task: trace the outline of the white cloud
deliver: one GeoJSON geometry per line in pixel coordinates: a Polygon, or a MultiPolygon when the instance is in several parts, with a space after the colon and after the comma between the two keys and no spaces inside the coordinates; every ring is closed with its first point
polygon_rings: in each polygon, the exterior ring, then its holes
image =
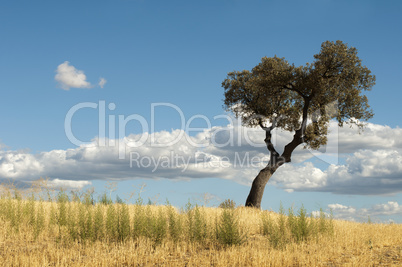
{"type": "MultiPolygon", "coordinates": [[[[339,153],[352,153],[360,149],[368,149],[372,150],[385,149],[398,149],[402,150],[402,129],[398,127],[394,128],[389,127],[389,126],[370,123],[367,123],[366,126],[361,134],[358,134],[355,128],[351,128],[346,126],[339,128],[338,136],[334,136],[331,132],[328,138],[338,138],[339,142],[339,153]]],[[[335,122],[331,122],[331,128],[336,127],[335,122]]]]}
{"type": "Polygon", "coordinates": [[[376,216],[383,215],[391,215],[402,214],[402,206],[399,205],[398,202],[394,201],[388,201],[387,203],[383,204],[378,204],[373,206],[370,210],[371,213],[376,216]]]}
{"type": "MultiPolygon", "coordinates": [[[[140,178],[193,179],[211,177],[230,179],[239,183],[250,185],[260,169],[267,163],[268,155],[264,142],[264,132],[259,129],[249,129],[236,124],[225,127],[215,127],[207,129],[195,136],[188,136],[183,130],[163,131],[150,134],[144,133],[147,141],[140,147],[128,148],[123,154],[127,157],[123,160],[119,160],[118,142],[124,140],[100,140],[106,144],[115,142],[115,146],[97,146],[99,140],[94,139],[91,145],[84,145],[73,149],[52,151],[33,154],[23,151],[0,150],[0,179],[13,179],[21,181],[29,181],[44,177],[55,179],[76,181],[102,179],[126,180],[140,178]],[[159,145],[176,139],[180,134],[184,137],[168,147],[157,147],[151,143],[152,138],[159,145]],[[191,143],[204,144],[206,147],[196,147],[191,143]]],[[[402,192],[402,148],[400,139],[401,129],[373,124],[369,124],[366,131],[360,135],[348,128],[339,131],[339,148],[360,149],[352,154],[344,154],[348,157],[344,165],[330,164],[327,169],[320,169],[311,162],[296,164],[314,156],[310,152],[299,147],[295,151],[291,163],[282,165],[271,179],[269,183],[284,189],[286,192],[309,191],[331,192],[339,194],[372,195],[390,194],[402,192]],[[355,146],[356,141],[360,147],[355,146]]],[[[291,134],[277,131],[273,139],[279,151],[292,138],[291,134]]],[[[129,135],[128,140],[139,140],[141,135],[129,135]]],[[[326,151],[336,151],[329,147],[326,151]]]]}
{"type": "Polygon", "coordinates": [[[105,78],[101,77],[98,84],[101,88],[103,88],[107,81],[105,78]]]}
{"type": "MultiPolygon", "coordinates": [[[[369,217],[376,222],[380,222],[384,221],[379,217],[383,217],[395,215],[402,215],[402,206],[397,203],[399,202],[393,201],[388,201],[387,203],[374,205],[369,208],[362,208],[358,209],[352,206],[347,206],[340,204],[329,204],[328,207],[332,211],[335,218],[340,219],[354,221],[360,221],[367,222],[369,217]]],[[[319,214],[319,211],[314,211],[313,214],[319,214]]],[[[390,221],[389,217],[387,220],[390,221]]]]}
{"type": "Polygon", "coordinates": [[[90,185],[93,183],[90,181],[84,181],[66,180],[56,179],[58,178],[52,180],[47,183],[47,186],[58,189],[58,188],[67,189],[81,189],[85,186],[90,185]]]}
{"type": "Polygon", "coordinates": [[[314,191],[331,192],[341,194],[368,195],[375,195],[390,194],[402,192],[402,155],[397,150],[378,150],[374,151],[368,150],[361,150],[354,153],[347,158],[345,165],[330,165],[327,169],[323,171],[313,165],[310,161],[300,165],[287,164],[277,170],[274,176],[271,178],[271,182],[285,189],[292,189],[296,191],[314,191]]]}
{"type": "Polygon", "coordinates": [[[82,70],[77,70],[74,66],[70,65],[68,61],[63,62],[65,63],[60,64],[57,68],[56,72],[55,79],[58,82],[62,89],[67,90],[71,88],[90,88],[93,86],[86,80],[86,76],[82,70]]]}
{"type": "Polygon", "coordinates": [[[350,206],[345,206],[341,204],[329,204],[328,207],[334,211],[339,212],[340,212],[340,211],[345,213],[352,214],[356,212],[356,209],[350,206]]]}

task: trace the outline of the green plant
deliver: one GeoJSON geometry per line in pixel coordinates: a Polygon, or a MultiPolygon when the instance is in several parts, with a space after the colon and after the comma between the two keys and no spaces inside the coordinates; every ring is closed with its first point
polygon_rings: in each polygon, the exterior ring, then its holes
{"type": "Polygon", "coordinates": [[[116,194],[116,199],[115,203],[120,204],[124,204],[124,201],[117,195],[116,194]]]}
{"type": "Polygon", "coordinates": [[[57,224],[57,211],[55,207],[55,204],[53,202],[51,203],[50,204],[49,221],[49,225],[53,225],[57,224]]]}
{"type": "Polygon", "coordinates": [[[179,241],[182,235],[183,229],[181,218],[177,213],[174,207],[173,207],[169,205],[167,210],[168,222],[169,234],[173,241],[175,242],[179,241]]]}
{"type": "MultiPolygon", "coordinates": [[[[69,234],[70,239],[73,240],[73,241],[78,239],[80,235],[77,214],[76,206],[74,206],[74,203],[70,202],[69,202],[67,207],[66,218],[66,222],[67,230],[69,234]]],[[[63,226],[64,225],[60,223],[59,226],[63,226]]],[[[60,232],[60,227],[59,230],[60,232]]]]}
{"type": "Polygon", "coordinates": [[[11,225],[15,230],[17,233],[19,230],[19,228],[22,223],[23,215],[23,209],[22,202],[23,202],[21,198],[16,198],[14,201],[14,205],[10,206],[12,207],[11,215],[12,215],[11,221],[11,225]],[[14,207],[16,208],[13,208],[14,207]]]}
{"type": "Polygon", "coordinates": [[[231,209],[225,209],[222,213],[218,226],[216,227],[217,231],[217,237],[218,239],[222,244],[231,246],[232,245],[239,245],[243,243],[246,239],[246,236],[240,232],[240,229],[238,219],[237,219],[235,214],[235,210],[231,209]]]}
{"type": "Polygon", "coordinates": [[[35,203],[36,205],[35,197],[32,193],[28,200],[28,202],[25,202],[25,205],[23,209],[23,213],[26,219],[27,219],[28,225],[30,225],[32,228],[35,224],[35,216],[35,203]]]}
{"type": "Polygon", "coordinates": [[[57,198],[58,210],[58,214],[57,219],[58,217],[58,223],[60,226],[64,226],[67,225],[67,203],[69,200],[67,195],[65,192],[61,191],[58,195],[57,198]]]}
{"type": "Polygon", "coordinates": [[[267,212],[262,213],[262,218],[261,233],[266,236],[267,236],[270,244],[275,248],[283,248],[287,241],[283,222],[276,223],[267,212]]]}
{"type": "Polygon", "coordinates": [[[333,226],[332,217],[328,220],[324,212],[320,208],[320,214],[319,218],[313,218],[313,216],[308,218],[306,209],[302,205],[297,214],[297,217],[294,213],[293,208],[289,208],[287,220],[281,203],[279,214],[279,218],[275,221],[268,215],[270,214],[263,213],[262,218],[261,233],[268,237],[270,244],[275,248],[284,248],[285,245],[292,242],[302,242],[307,240],[311,237],[315,236],[319,233],[323,234],[325,233],[329,234],[333,233],[333,226]]]}
{"type": "Polygon", "coordinates": [[[102,193],[99,199],[99,203],[106,205],[109,205],[113,203],[112,199],[108,196],[106,192],[102,193]]]}
{"type": "Polygon", "coordinates": [[[78,203],[78,229],[79,235],[81,240],[85,240],[87,238],[86,223],[86,215],[85,206],[80,203],[78,203]]]}
{"type": "Polygon", "coordinates": [[[195,206],[194,208],[187,211],[188,223],[188,229],[189,237],[191,241],[197,241],[199,242],[205,240],[207,236],[208,231],[207,230],[207,226],[205,214],[202,211],[198,206],[195,206]]]}
{"type": "Polygon", "coordinates": [[[230,199],[227,199],[225,200],[221,203],[219,204],[219,208],[228,209],[234,209],[236,208],[236,204],[235,201],[234,201],[230,199]]]}
{"type": "Polygon", "coordinates": [[[117,213],[115,207],[115,205],[108,205],[106,215],[106,234],[110,241],[111,240],[116,240],[118,236],[117,235],[117,226],[118,222],[117,213]]]}
{"type": "Polygon", "coordinates": [[[286,218],[284,209],[282,203],[280,203],[279,215],[278,226],[278,233],[282,240],[279,243],[280,247],[281,246],[287,242],[288,238],[288,233],[286,223],[286,218]]]}
{"type": "Polygon", "coordinates": [[[130,237],[130,218],[128,206],[125,204],[119,204],[120,208],[119,207],[118,226],[118,238],[120,241],[124,241],[128,238],[130,237]]]}
{"type": "Polygon", "coordinates": [[[104,236],[104,218],[102,205],[98,204],[96,206],[96,210],[94,215],[93,234],[93,241],[98,240],[102,240],[102,239],[104,236]]]}
{"type": "Polygon", "coordinates": [[[294,213],[293,206],[288,209],[287,226],[290,232],[291,236],[297,236],[298,232],[298,222],[296,217],[294,213]]]}
{"type": "Polygon", "coordinates": [[[155,244],[161,244],[167,235],[167,221],[162,209],[159,209],[158,212],[157,216],[153,216],[149,214],[148,219],[148,221],[150,228],[148,232],[150,238],[152,239],[155,244]]]}
{"type": "Polygon", "coordinates": [[[89,189],[83,194],[82,198],[82,202],[83,204],[88,206],[90,205],[94,205],[95,203],[93,193],[94,195],[94,189],[92,188],[90,189],[89,189]]]}
{"type": "Polygon", "coordinates": [[[147,217],[145,211],[145,207],[141,205],[135,205],[134,216],[133,222],[132,235],[134,238],[138,238],[140,236],[147,236],[147,217]]]}
{"type": "Polygon", "coordinates": [[[310,230],[309,223],[306,210],[303,205],[302,205],[299,210],[298,214],[297,223],[297,230],[295,236],[296,240],[299,241],[305,241],[310,235],[310,230]]]}
{"type": "Polygon", "coordinates": [[[36,240],[40,233],[44,230],[45,226],[45,214],[43,205],[43,201],[40,201],[37,209],[35,225],[34,232],[34,239],[36,240]]]}

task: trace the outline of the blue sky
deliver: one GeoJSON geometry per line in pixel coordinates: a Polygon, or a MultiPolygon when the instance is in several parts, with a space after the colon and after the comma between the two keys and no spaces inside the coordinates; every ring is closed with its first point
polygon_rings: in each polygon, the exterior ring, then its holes
{"type": "MultiPolygon", "coordinates": [[[[210,194],[210,205],[216,205],[226,197],[243,205],[251,182],[259,168],[195,168],[184,172],[171,169],[128,168],[128,159],[117,161],[115,150],[106,148],[88,148],[72,143],[66,134],[65,118],[71,108],[82,103],[98,104],[97,108],[83,108],[76,112],[71,120],[74,136],[83,141],[96,143],[96,138],[99,134],[99,106],[104,100],[106,137],[114,137],[107,132],[112,128],[116,138],[121,132],[110,124],[110,117],[118,124],[120,116],[138,115],[151,125],[151,103],[170,103],[181,110],[186,123],[191,119],[191,127],[199,127],[204,129],[187,134],[200,140],[212,132],[209,125],[229,132],[227,119],[215,119],[216,115],[224,115],[222,82],[229,71],[249,69],[259,63],[262,57],[278,55],[299,66],[312,61],[322,42],[340,40],[357,48],[364,65],[370,68],[377,78],[376,87],[367,94],[375,115],[366,131],[360,136],[350,129],[340,129],[337,136],[337,165],[332,167],[320,156],[311,158],[311,152],[301,150],[295,154],[299,159],[274,176],[267,186],[262,205],[266,209],[278,210],[280,201],[287,207],[302,203],[310,211],[332,208],[339,218],[364,220],[369,216],[382,221],[393,220],[402,223],[402,152],[400,119],[402,39],[400,34],[402,3],[397,1],[126,1],[1,1],[0,6],[0,88],[1,92],[0,119],[3,129],[0,134],[0,180],[27,183],[41,177],[48,177],[60,185],[65,181],[78,181],[73,186],[94,186],[96,191],[102,192],[107,181],[118,182],[117,194],[121,196],[143,183],[147,184],[142,196],[153,198],[159,194],[158,202],[163,203],[166,199],[178,206],[183,206],[188,200],[199,201],[206,192],[210,194]],[[204,115],[212,124],[207,124],[205,120],[194,115],[204,115]],[[102,85],[98,85],[101,78],[107,81],[102,85]],[[341,176],[342,170],[350,176],[341,176]],[[108,109],[111,102],[116,108],[108,109]]],[[[263,148],[254,149],[244,145],[226,148],[208,147],[204,149],[189,148],[187,143],[180,143],[164,149],[157,149],[146,145],[138,150],[143,155],[166,155],[170,150],[188,156],[201,152],[210,157],[220,157],[237,151],[261,157],[266,154],[263,148]]],[[[172,137],[181,127],[182,120],[177,110],[167,106],[157,106],[154,111],[154,133],[160,140],[172,137]]],[[[126,124],[124,136],[146,132],[137,120],[126,124]]],[[[263,133],[253,132],[256,138],[263,133]]],[[[283,137],[278,132],[278,141],[283,137]]]]}

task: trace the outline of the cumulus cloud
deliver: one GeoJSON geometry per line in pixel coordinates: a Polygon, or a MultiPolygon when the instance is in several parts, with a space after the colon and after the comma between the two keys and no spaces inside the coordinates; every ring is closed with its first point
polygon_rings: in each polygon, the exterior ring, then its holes
{"type": "Polygon", "coordinates": [[[394,201],[388,201],[387,203],[383,204],[379,204],[375,205],[368,211],[372,212],[370,213],[376,216],[383,215],[393,215],[402,214],[402,206],[399,205],[398,202],[394,201]]]}
{"type": "MultiPolygon", "coordinates": [[[[249,129],[234,123],[224,127],[214,127],[205,130],[192,137],[182,130],[164,131],[139,135],[130,135],[121,139],[95,139],[89,144],[66,150],[55,150],[34,154],[23,151],[0,150],[0,179],[13,179],[27,182],[43,177],[54,179],[76,181],[88,181],[102,179],[127,180],[139,178],[155,179],[159,178],[178,179],[216,178],[230,179],[249,186],[259,170],[267,164],[268,154],[264,143],[265,133],[259,129],[249,129]],[[140,146],[126,146],[140,140],[145,142],[140,146]]],[[[289,192],[306,191],[330,192],[338,194],[372,195],[391,194],[402,192],[402,160],[401,129],[372,124],[368,124],[366,130],[359,135],[356,129],[345,128],[331,131],[329,139],[336,139],[336,143],[331,143],[322,151],[315,154],[300,147],[296,149],[292,158],[292,163],[281,166],[271,179],[270,183],[289,192]],[[340,155],[347,157],[344,164],[329,164],[326,169],[317,167],[311,162],[302,162],[312,157],[316,157],[325,160],[322,156],[328,154],[336,157],[340,155]],[[336,153],[338,148],[343,151],[355,153],[336,153]]],[[[293,137],[290,133],[276,131],[273,138],[278,151],[293,137]]]]}
{"type": "Polygon", "coordinates": [[[83,181],[69,180],[65,180],[57,179],[57,178],[48,182],[47,185],[48,186],[52,188],[56,188],[71,189],[81,189],[86,186],[90,185],[93,183],[90,181],[83,181]]]}
{"type": "MultiPolygon", "coordinates": [[[[329,204],[328,208],[332,211],[335,218],[340,219],[354,221],[367,221],[369,216],[373,220],[381,222],[383,220],[379,219],[383,216],[402,215],[402,206],[398,202],[394,201],[388,201],[387,203],[379,204],[374,205],[369,208],[361,208],[359,209],[352,206],[348,206],[337,203],[335,204],[329,204]]],[[[320,212],[315,211],[314,214],[318,214],[320,212]]]]}
{"type": "MultiPolygon", "coordinates": [[[[331,132],[328,138],[333,138],[338,139],[339,143],[339,153],[351,153],[356,151],[360,149],[375,150],[382,149],[402,149],[402,129],[398,127],[394,128],[389,127],[389,126],[370,123],[367,123],[366,126],[361,134],[357,134],[356,129],[352,128],[346,126],[339,129],[337,136],[332,133],[331,132]]],[[[330,129],[334,129],[336,126],[336,122],[331,122],[331,126],[330,129]]]]}
{"type": "Polygon", "coordinates": [[[271,179],[271,182],[285,189],[292,189],[296,191],[311,191],[330,192],[340,194],[367,195],[379,195],[392,194],[402,192],[402,155],[397,150],[379,150],[375,151],[367,150],[361,150],[354,153],[348,157],[345,165],[331,165],[324,171],[316,167],[310,161],[300,165],[295,165],[287,164],[280,168],[271,179]]]}
{"type": "Polygon", "coordinates": [[[92,86],[87,80],[86,76],[82,70],[78,70],[67,61],[63,62],[65,63],[60,64],[57,68],[56,72],[55,79],[59,84],[61,88],[65,90],[69,90],[71,88],[91,88],[92,86]]]}
{"type": "Polygon", "coordinates": [[[103,88],[107,81],[105,78],[101,77],[98,84],[101,88],[103,88]]]}

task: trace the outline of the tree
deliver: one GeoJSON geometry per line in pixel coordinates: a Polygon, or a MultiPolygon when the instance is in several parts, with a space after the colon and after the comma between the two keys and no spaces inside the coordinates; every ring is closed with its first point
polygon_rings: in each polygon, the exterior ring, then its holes
{"type": "Polygon", "coordinates": [[[332,42],[328,41],[322,43],[320,53],[315,55],[313,63],[308,63],[304,66],[297,67],[288,63],[284,58],[272,57],[263,57],[260,63],[250,71],[246,70],[230,72],[227,77],[221,84],[225,91],[224,106],[242,120],[242,124],[249,127],[261,127],[266,133],[265,142],[270,155],[270,159],[266,167],[262,169],[254,180],[245,205],[260,208],[261,202],[265,187],[269,179],[280,166],[291,161],[292,152],[303,143],[305,148],[317,149],[327,142],[328,127],[330,120],[335,119],[341,127],[345,123],[358,126],[362,130],[365,121],[372,117],[373,113],[363,92],[372,88],[375,83],[375,77],[367,67],[363,66],[355,48],[349,47],[341,41],[332,42]],[[287,131],[294,132],[293,139],[284,147],[282,155],[278,153],[271,141],[271,133],[276,127],[287,131]],[[337,109],[330,112],[324,112],[333,103],[337,103],[337,109]],[[266,126],[268,121],[271,126],[266,126]]]}

